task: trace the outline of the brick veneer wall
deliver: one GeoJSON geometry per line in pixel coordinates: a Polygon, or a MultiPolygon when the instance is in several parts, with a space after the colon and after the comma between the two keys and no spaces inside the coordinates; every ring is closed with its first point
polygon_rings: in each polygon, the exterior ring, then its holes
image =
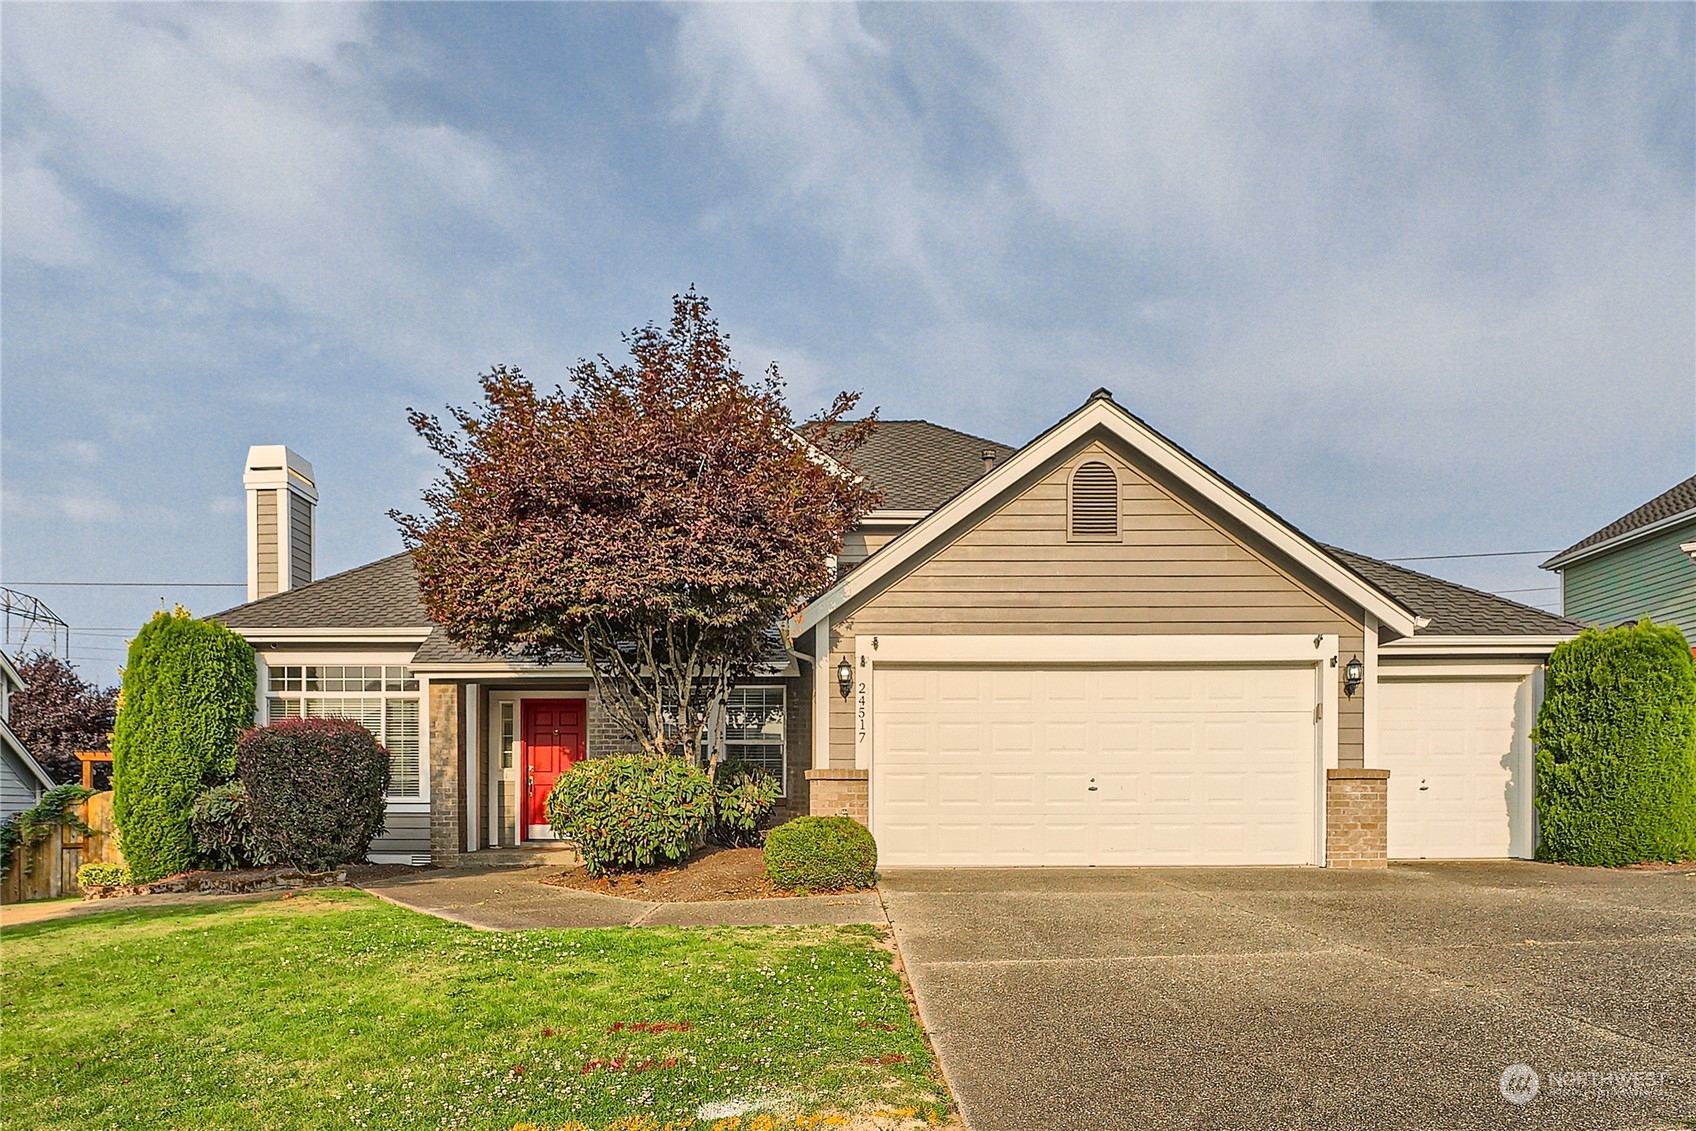
{"type": "Polygon", "coordinates": [[[1383,868],[1387,861],[1387,781],[1390,771],[1382,769],[1343,768],[1327,770],[1326,809],[1326,864],[1331,868],[1383,868]]]}
{"type": "Polygon", "coordinates": [[[620,726],[603,707],[597,694],[592,689],[588,693],[586,711],[587,717],[586,754],[587,758],[597,758],[615,754],[632,752],[639,748],[629,731],[620,726]]]}
{"type": "Polygon", "coordinates": [[[432,860],[435,864],[450,866],[456,862],[464,844],[464,830],[461,797],[461,768],[464,764],[462,685],[455,683],[432,683],[429,688],[429,766],[431,795],[430,818],[430,844],[432,860]]]}
{"type": "Polygon", "coordinates": [[[810,792],[810,810],[812,815],[829,816],[849,816],[863,824],[868,824],[868,809],[869,789],[868,772],[863,769],[808,769],[806,776],[810,792]]]}

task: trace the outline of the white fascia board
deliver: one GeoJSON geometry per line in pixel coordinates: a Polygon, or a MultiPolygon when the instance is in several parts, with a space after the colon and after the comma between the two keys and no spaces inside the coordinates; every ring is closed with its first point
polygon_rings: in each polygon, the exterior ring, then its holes
{"type": "Polygon", "coordinates": [[[277,644],[341,644],[358,645],[389,642],[422,644],[432,631],[428,628],[289,628],[285,629],[243,628],[231,629],[250,643],[259,646],[277,644]]]}
{"type": "MultiPolygon", "coordinates": [[[[1566,551],[1544,562],[1540,567],[1546,570],[1557,571],[1583,560],[1611,551],[1631,542],[1659,533],[1667,529],[1687,522],[1696,521],[1696,509],[1692,509],[1631,529],[1606,540],[1575,550],[1566,551]]],[[[1690,553],[1688,546],[1680,546],[1685,552],[1690,553]]]]}
{"type": "Polygon", "coordinates": [[[27,690],[27,685],[16,667],[4,651],[0,649],[0,671],[14,690],[20,691],[27,690]]]}
{"type": "Polygon", "coordinates": [[[867,634],[855,642],[873,666],[896,664],[966,664],[1036,666],[1084,666],[1162,664],[1206,664],[1327,663],[1337,655],[1336,635],[1281,634],[1263,635],[1209,634],[1179,635],[930,635],[898,636],[867,634]]]}
{"type": "Polygon", "coordinates": [[[12,730],[6,720],[0,718],[0,741],[10,748],[25,766],[46,789],[52,789],[57,785],[36,760],[12,730]]]}
{"type": "Polygon", "coordinates": [[[1534,655],[1546,656],[1554,647],[1576,637],[1578,632],[1558,634],[1463,636],[1420,636],[1397,640],[1381,646],[1380,659],[1387,661],[1400,657],[1429,656],[1501,656],[1508,657],[1534,655]]]}
{"type": "Polygon", "coordinates": [[[1023,477],[1100,426],[1149,456],[1201,497],[1239,521],[1368,612],[1375,614],[1383,625],[1402,636],[1411,636],[1417,628],[1415,615],[1319,549],[1313,542],[1256,504],[1106,397],[1095,398],[999,465],[945,505],[914,525],[806,607],[797,619],[795,631],[805,631],[857,595],[864,593],[919,551],[1023,477]]]}
{"type": "Polygon", "coordinates": [[[472,678],[488,675],[497,675],[529,679],[572,678],[588,678],[590,674],[587,666],[580,664],[539,665],[533,662],[518,660],[490,660],[486,661],[453,663],[427,663],[413,666],[411,670],[416,674],[442,678],[472,678]]]}
{"type": "Polygon", "coordinates": [[[1693,564],[1696,564],[1696,540],[1680,544],[1680,550],[1691,558],[1693,564]]]}
{"type": "Polygon", "coordinates": [[[856,526],[877,525],[912,525],[922,520],[933,512],[926,510],[889,510],[879,509],[868,512],[861,516],[856,526]]]}

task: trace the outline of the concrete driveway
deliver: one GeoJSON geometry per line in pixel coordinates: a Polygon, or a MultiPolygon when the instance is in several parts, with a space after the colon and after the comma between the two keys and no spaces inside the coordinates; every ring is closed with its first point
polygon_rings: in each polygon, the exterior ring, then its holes
{"type": "Polygon", "coordinates": [[[886,876],[881,889],[924,1017],[971,1131],[1137,1128],[1557,1128],[1696,1127],[1696,870],[1619,872],[1513,862],[1404,864],[1382,872],[1275,869],[901,870],[886,876]],[[1518,1062],[1537,1071],[1539,1093],[1521,1106],[1502,1098],[1502,1072],[1518,1062]]]}

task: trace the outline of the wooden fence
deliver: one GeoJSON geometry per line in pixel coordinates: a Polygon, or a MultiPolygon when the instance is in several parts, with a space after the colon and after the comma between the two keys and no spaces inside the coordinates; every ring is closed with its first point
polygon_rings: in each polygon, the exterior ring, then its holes
{"type": "Polygon", "coordinates": [[[21,845],[14,851],[12,861],[0,883],[0,904],[81,894],[74,877],[81,864],[93,862],[125,864],[118,846],[112,814],[112,792],[96,793],[85,805],[83,819],[95,833],[85,837],[63,827],[56,828],[44,839],[32,845],[21,845]]]}

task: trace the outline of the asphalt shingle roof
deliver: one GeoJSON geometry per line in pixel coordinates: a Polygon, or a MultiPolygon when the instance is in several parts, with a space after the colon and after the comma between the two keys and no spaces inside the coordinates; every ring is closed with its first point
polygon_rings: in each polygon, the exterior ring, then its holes
{"type": "MultiPolygon", "coordinates": [[[[420,602],[410,555],[403,553],[217,614],[215,618],[233,629],[343,628],[433,628],[416,655],[416,664],[470,662],[488,658],[454,645],[444,629],[434,625],[420,602]]],[[[886,421],[856,454],[855,465],[886,492],[885,509],[934,510],[982,476],[982,452],[987,448],[997,451],[997,463],[1013,453],[1009,447],[923,421],[886,421]]],[[[1335,547],[1324,547],[1333,557],[1431,624],[1423,632],[1443,635],[1546,634],[1576,631],[1579,623],[1513,601],[1335,547]]],[[[1684,488],[1691,492],[1684,509],[1696,504],[1695,477],[1649,505],[1653,506],[1684,488]]],[[[1679,513],[1676,502],[1666,505],[1666,514],[1679,513]]]]}
{"type": "Polygon", "coordinates": [[[1497,596],[1336,547],[1323,546],[1327,552],[1420,617],[1429,618],[1430,624],[1419,632],[1432,635],[1545,635],[1577,632],[1581,623],[1497,596]]]}
{"type": "Polygon", "coordinates": [[[420,601],[410,553],[404,552],[215,614],[214,618],[232,629],[345,628],[426,628],[434,625],[420,601]]]}
{"type": "Polygon", "coordinates": [[[984,450],[995,451],[998,464],[1016,451],[1009,446],[921,420],[880,420],[873,434],[847,461],[884,492],[883,510],[935,510],[982,477],[984,450]]]}
{"type": "Polygon", "coordinates": [[[1696,509],[1696,476],[1692,476],[1646,503],[1589,535],[1548,560],[1552,562],[1580,550],[1608,541],[1637,529],[1696,509]]]}

